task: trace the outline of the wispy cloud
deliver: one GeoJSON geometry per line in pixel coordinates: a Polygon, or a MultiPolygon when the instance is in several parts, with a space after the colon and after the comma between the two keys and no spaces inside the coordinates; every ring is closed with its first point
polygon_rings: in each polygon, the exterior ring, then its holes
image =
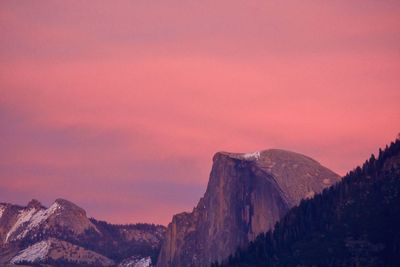
{"type": "Polygon", "coordinates": [[[20,3],[3,0],[0,4],[0,165],[0,201],[23,203],[36,196],[47,204],[61,195],[83,206],[92,215],[115,222],[151,221],[166,224],[175,212],[191,209],[205,190],[213,153],[220,150],[235,151],[251,151],[273,147],[285,148],[309,155],[341,174],[360,163],[380,146],[393,139],[399,130],[400,114],[397,101],[400,97],[399,82],[400,4],[394,1],[338,1],[331,3],[320,1],[254,1],[206,1],[198,2],[99,1],[20,3]]]}

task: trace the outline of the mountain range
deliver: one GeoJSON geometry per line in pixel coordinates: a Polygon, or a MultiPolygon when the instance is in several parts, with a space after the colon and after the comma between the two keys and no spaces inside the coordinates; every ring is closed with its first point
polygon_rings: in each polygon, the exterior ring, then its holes
{"type": "Polygon", "coordinates": [[[173,216],[171,223],[167,227],[151,224],[117,225],[87,217],[85,210],[67,200],[59,199],[46,208],[37,200],[30,201],[26,207],[0,202],[0,265],[53,266],[187,267],[222,266],[393,266],[400,262],[400,238],[396,226],[400,224],[399,214],[400,192],[399,186],[400,154],[400,141],[396,140],[376,157],[372,156],[363,166],[355,169],[342,178],[313,159],[304,155],[279,149],[273,149],[250,153],[219,152],[214,155],[211,173],[205,194],[191,212],[184,212],[173,216]]]}
{"type": "Polygon", "coordinates": [[[0,265],[5,263],[18,264],[47,264],[59,266],[117,266],[134,266],[138,263],[144,263],[136,266],[150,266],[151,262],[155,262],[165,233],[165,227],[160,225],[145,224],[115,225],[87,217],[84,210],[71,202],[63,199],[58,199],[49,207],[44,207],[38,200],[32,200],[25,207],[4,203],[0,203],[0,265]]]}

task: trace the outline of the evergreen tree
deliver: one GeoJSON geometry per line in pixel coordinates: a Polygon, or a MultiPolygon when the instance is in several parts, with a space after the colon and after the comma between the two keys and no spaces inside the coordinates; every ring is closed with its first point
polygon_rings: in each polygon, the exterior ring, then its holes
{"type": "Polygon", "coordinates": [[[373,154],[364,164],[350,172],[338,183],[318,194],[313,199],[301,201],[300,205],[291,209],[287,215],[275,226],[274,230],[260,235],[244,250],[239,250],[221,265],[216,263],[212,266],[230,266],[235,267],[256,266],[322,266],[326,267],[347,266],[400,266],[400,137],[383,150],[379,150],[377,159],[373,154]]]}

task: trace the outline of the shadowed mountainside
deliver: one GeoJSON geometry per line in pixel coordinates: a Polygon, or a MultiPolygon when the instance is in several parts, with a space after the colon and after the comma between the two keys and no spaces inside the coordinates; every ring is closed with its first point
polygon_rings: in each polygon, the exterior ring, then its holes
{"type": "MultiPolygon", "coordinates": [[[[378,159],[373,155],[362,167],[358,167],[346,175],[341,182],[317,195],[312,199],[303,201],[299,206],[294,208],[276,225],[274,230],[258,236],[246,249],[240,250],[225,260],[224,267],[270,266],[272,267],[291,266],[366,266],[375,267],[396,266],[400,265],[400,140],[398,139],[383,151],[379,150],[378,159]]],[[[222,266],[215,263],[213,267],[222,266]]]]}

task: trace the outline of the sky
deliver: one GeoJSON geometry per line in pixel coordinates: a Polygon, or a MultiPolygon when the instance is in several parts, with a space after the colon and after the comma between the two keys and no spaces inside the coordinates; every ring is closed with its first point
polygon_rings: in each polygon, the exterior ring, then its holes
{"type": "Polygon", "coordinates": [[[400,130],[400,2],[396,0],[296,1],[224,1],[24,1],[2,0],[0,7],[0,201],[24,205],[34,197],[49,206],[56,198],[65,198],[84,208],[89,216],[115,223],[152,222],[166,225],[176,213],[191,210],[205,191],[214,153],[218,151],[249,152],[272,148],[292,150],[309,156],[341,175],[362,163],[373,153],[395,139],[400,130]]]}

